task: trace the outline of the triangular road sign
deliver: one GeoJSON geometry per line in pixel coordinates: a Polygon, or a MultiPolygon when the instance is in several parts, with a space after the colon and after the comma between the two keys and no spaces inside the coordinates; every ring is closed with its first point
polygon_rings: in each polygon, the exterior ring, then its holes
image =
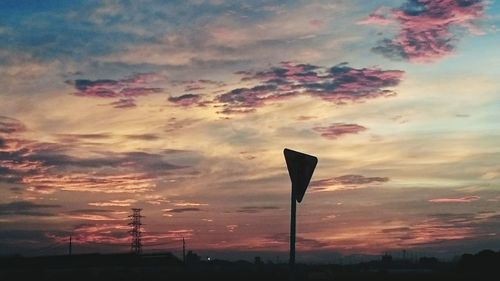
{"type": "Polygon", "coordinates": [[[315,168],[317,164],[318,160],[315,156],[310,155],[299,152],[285,148],[284,151],[284,155],[292,184],[292,192],[294,192],[297,202],[301,202],[308,186],[315,168]]]}

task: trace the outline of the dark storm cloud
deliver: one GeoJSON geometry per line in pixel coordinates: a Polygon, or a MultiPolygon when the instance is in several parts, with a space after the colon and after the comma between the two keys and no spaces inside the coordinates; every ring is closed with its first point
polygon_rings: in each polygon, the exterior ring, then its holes
{"type": "MultiPolygon", "coordinates": [[[[484,17],[484,11],[487,1],[481,0],[442,0],[438,1],[430,0],[409,0],[399,8],[392,10],[391,15],[395,22],[399,24],[399,30],[395,37],[391,39],[382,39],[377,46],[372,49],[374,52],[379,53],[391,59],[400,60],[407,60],[413,62],[426,62],[433,61],[452,54],[455,50],[460,38],[456,31],[457,28],[468,29],[470,33],[479,34],[478,28],[473,24],[478,20],[484,17]]],[[[373,14],[363,23],[370,24],[379,24],[386,25],[390,20],[386,16],[377,14],[378,20],[376,20],[373,14]]]]}
{"type": "Polygon", "coordinates": [[[306,64],[293,64],[289,62],[284,62],[278,67],[274,67],[267,71],[255,72],[237,72],[243,74],[242,81],[255,81],[259,84],[252,87],[238,88],[229,91],[216,97],[216,101],[222,104],[221,113],[229,114],[234,113],[248,113],[275,101],[285,100],[298,95],[307,95],[320,98],[326,101],[338,104],[344,104],[350,102],[364,101],[372,98],[392,96],[395,92],[386,88],[397,86],[400,82],[404,71],[396,70],[383,70],[376,68],[364,68],[358,69],[350,67],[344,63],[327,68],[306,64]]]}
{"type": "Polygon", "coordinates": [[[14,215],[31,216],[54,216],[54,214],[42,210],[57,208],[60,208],[60,205],[44,204],[39,204],[27,201],[16,201],[14,202],[0,204],[0,216],[10,216],[14,215]]]}

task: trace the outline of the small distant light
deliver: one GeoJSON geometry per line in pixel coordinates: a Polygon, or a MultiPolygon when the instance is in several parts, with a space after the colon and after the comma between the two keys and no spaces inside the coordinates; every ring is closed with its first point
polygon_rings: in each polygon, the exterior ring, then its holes
{"type": "Polygon", "coordinates": [[[211,257],[208,257],[207,260],[210,261],[211,261],[211,257]]]}

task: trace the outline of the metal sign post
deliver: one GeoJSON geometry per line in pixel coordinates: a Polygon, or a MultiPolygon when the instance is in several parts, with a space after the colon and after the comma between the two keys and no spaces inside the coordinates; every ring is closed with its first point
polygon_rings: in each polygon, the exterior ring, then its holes
{"type": "Polygon", "coordinates": [[[290,257],[289,262],[290,266],[291,276],[293,278],[295,263],[295,254],[296,232],[296,203],[302,201],[304,195],[318,161],[317,157],[306,154],[285,148],[284,151],[284,155],[292,184],[291,193],[291,212],[290,235],[290,257]]]}

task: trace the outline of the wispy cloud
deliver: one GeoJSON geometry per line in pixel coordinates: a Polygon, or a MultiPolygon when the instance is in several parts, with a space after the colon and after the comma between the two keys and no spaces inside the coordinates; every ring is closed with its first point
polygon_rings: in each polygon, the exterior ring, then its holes
{"type": "Polygon", "coordinates": [[[179,202],[173,203],[174,206],[181,207],[192,207],[205,206],[209,205],[206,203],[190,202],[182,201],[184,202],[179,202]]]}
{"type": "Polygon", "coordinates": [[[125,207],[137,202],[137,200],[133,199],[124,199],[122,200],[113,200],[102,202],[92,202],[88,203],[89,206],[106,207],[125,207]]]}
{"type": "Polygon", "coordinates": [[[257,213],[265,211],[274,210],[280,210],[280,208],[275,206],[245,206],[243,207],[238,209],[236,212],[241,213],[257,213]]]}
{"type": "Polygon", "coordinates": [[[360,125],[355,124],[339,123],[334,123],[330,125],[325,127],[314,127],[313,130],[319,133],[324,137],[328,139],[336,139],[343,135],[348,134],[357,134],[360,132],[367,130],[367,128],[360,125]]]}
{"type": "Polygon", "coordinates": [[[4,116],[0,116],[0,134],[10,134],[15,133],[22,132],[26,130],[26,127],[18,120],[4,116]]]}
{"type": "MultiPolygon", "coordinates": [[[[3,144],[0,150],[0,181],[26,185],[29,190],[44,193],[52,193],[59,190],[89,192],[118,193],[131,193],[148,191],[155,187],[155,180],[164,175],[170,170],[184,168],[165,161],[165,157],[173,153],[179,153],[183,151],[166,150],[158,153],[149,153],[136,151],[120,153],[105,152],[97,153],[93,157],[81,158],[71,156],[66,145],[54,143],[42,143],[11,137],[13,133],[9,133],[9,139],[2,139],[3,144]],[[96,169],[102,169],[106,170],[97,172],[96,169]]],[[[108,138],[106,134],[77,135],[70,135],[71,138],[83,139],[108,138]]],[[[13,132],[13,128],[5,131],[13,132]]]]}
{"type": "Polygon", "coordinates": [[[62,207],[60,205],[48,204],[39,204],[27,201],[16,201],[14,202],[0,204],[0,216],[55,216],[55,214],[43,210],[58,208],[62,207]]]}
{"type": "Polygon", "coordinates": [[[467,197],[451,198],[440,198],[430,199],[429,202],[438,203],[467,203],[479,200],[481,198],[478,196],[465,196],[467,197]]]}
{"type": "Polygon", "coordinates": [[[367,177],[360,175],[344,175],[342,176],[312,181],[310,185],[315,191],[328,191],[347,190],[363,188],[369,187],[371,185],[375,185],[387,182],[390,179],[386,177],[367,177]]]}
{"type": "Polygon", "coordinates": [[[197,212],[202,210],[200,208],[192,207],[187,207],[185,208],[173,208],[163,209],[162,211],[166,213],[176,213],[193,212],[197,212]]]}
{"type": "Polygon", "coordinates": [[[104,221],[123,220],[127,220],[127,212],[120,211],[116,211],[101,209],[80,209],[76,210],[72,210],[58,215],[70,219],[74,220],[97,221],[104,221]]]}

